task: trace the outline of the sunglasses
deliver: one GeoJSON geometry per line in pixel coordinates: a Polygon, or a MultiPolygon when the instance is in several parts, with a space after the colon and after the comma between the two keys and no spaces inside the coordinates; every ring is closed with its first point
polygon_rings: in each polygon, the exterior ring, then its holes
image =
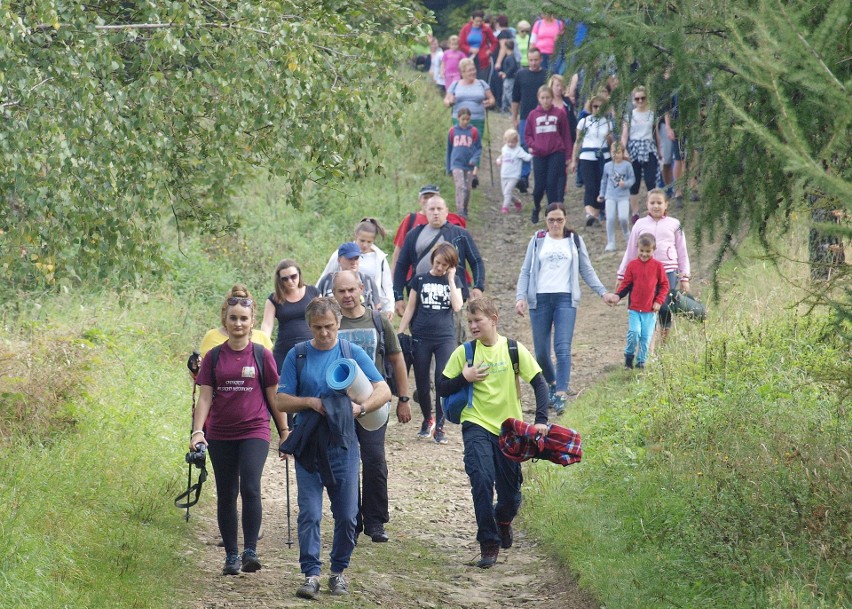
{"type": "Polygon", "coordinates": [[[520,32],[518,33],[529,33],[530,30],[522,29],[518,31],[520,32]]]}
{"type": "Polygon", "coordinates": [[[251,299],[235,297],[229,297],[227,300],[227,305],[232,306],[238,305],[245,307],[250,307],[253,305],[253,301],[251,299]]]}
{"type": "Polygon", "coordinates": [[[598,105],[593,105],[592,108],[593,110],[598,109],[602,106],[598,105]]]}
{"type": "Polygon", "coordinates": [[[637,96],[633,98],[636,101],[642,101],[646,100],[646,96],[637,96]]]}
{"type": "Polygon", "coordinates": [[[288,281],[286,280],[294,281],[298,281],[299,275],[297,272],[296,274],[279,276],[278,278],[282,283],[288,281]]]}

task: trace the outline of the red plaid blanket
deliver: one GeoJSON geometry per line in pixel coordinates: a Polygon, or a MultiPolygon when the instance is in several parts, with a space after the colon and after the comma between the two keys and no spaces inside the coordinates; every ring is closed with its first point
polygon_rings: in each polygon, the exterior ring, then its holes
{"type": "Polygon", "coordinates": [[[509,459],[520,462],[532,459],[544,459],[565,466],[581,461],[582,456],[581,437],[579,433],[572,429],[553,424],[548,425],[549,430],[547,435],[543,437],[537,431],[533,425],[513,418],[508,418],[502,424],[499,445],[504,455],[509,459]]]}

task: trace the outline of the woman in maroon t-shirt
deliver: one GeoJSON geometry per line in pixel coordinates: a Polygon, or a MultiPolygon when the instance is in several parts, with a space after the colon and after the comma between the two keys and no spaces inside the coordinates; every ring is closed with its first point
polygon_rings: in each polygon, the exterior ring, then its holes
{"type": "Polygon", "coordinates": [[[198,444],[208,446],[217,486],[217,518],[226,553],[223,575],[235,575],[241,571],[252,572],[262,568],[255,551],[262,518],[260,482],[270,443],[270,411],[280,432],[280,445],[289,433],[285,416],[269,406],[274,403],[279,377],[272,353],[263,348],[263,361],[256,363],[251,335],[255,317],[255,304],[246,291],[240,294],[232,290],[233,295],[227,298],[221,320],[229,339],[218,349],[218,359],[213,371],[213,357],[216,350],[212,349],[204,356],[197,379],[201,394],[194,413],[190,450],[195,451],[198,444]],[[242,518],[244,545],[242,556],[238,552],[237,525],[237,495],[242,497],[242,518]],[[263,366],[264,387],[260,386],[258,365],[263,366]]]}

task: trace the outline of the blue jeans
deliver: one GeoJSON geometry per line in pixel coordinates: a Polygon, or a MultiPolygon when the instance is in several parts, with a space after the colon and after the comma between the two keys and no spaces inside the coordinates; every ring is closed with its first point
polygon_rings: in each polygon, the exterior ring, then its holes
{"type": "Polygon", "coordinates": [[[505,457],[499,447],[499,437],[476,424],[465,421],[462,426],[465,471],[469,476],[477,526],[477,541],[481,544],[499,544],[501,539],[496,523],[510,523],[516,516],[521,503],[521,486],[523,479],[520,464],[505,457]],[[496,486],[497,502],[493,501],[496,486]]]}
{"type": "Polygon", "coordinates": [[[572,304],[571,293],[538,293],[536,309],[529,309],[536,359],[548,384],[556,383],[556,391],[568,391],[570,378],[571,360],[571,347],[576,317],[576,309],[572,304]],[[556,356],[556,368],[555,373],[551,357],[551,334],[553,334],[553,346],[556,356]]]}
{"type": "Polygon", "coordinates": [[[628,322],[627,345],[625,351],[625,357],[633,358],[635,353],[637,363],[643,363],[646,361],[656,323],[656,313],[652,312],[641,312],[630,310],[628,312],[628,322]]]}
{"type": "Polygon", "coordinates": [[[295,469],[298,488],[298,535],[300,550],[299,559],[302,573],[306,576],[319,575],[321,571],[321,548],[320,525],[322,518],[323,488],[327,489],[334,521],[334,531],[330,557],[331,571],[339,573],[349,566],[350,558],[355,546],[355,532],[358,513],[358,503],[360,455],[357,442],[353,438],[348,449],[331,445],[328,449],[330,467],[337,483],[330,487],[327,480],[323,480],[320,472],[310,473],[296,461],[295,469]]]}
{"type": "MultiPolygon", "coordinates": [[[[518,128],[520,137],[519,142],[523,149],[528,152],[528,148],[525,144],[524,132],[527,119],[520,119],[518,128]]],[[[522,165],[521,176],[522,179],[528,179],[531,172],[531,163],[527,161],[522,161],[522,165]]]]}

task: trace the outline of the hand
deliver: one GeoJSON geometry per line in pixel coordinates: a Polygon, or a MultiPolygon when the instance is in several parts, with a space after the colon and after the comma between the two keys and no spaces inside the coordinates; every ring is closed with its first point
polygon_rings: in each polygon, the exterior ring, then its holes
{"type": "Polygon", "coordinates": [[[457,273],[457,267],[450,267],[447,271],[448,282],[452,287],[455,283],[455,277],[457,273]]]}
{"type": "Polygon", "coordinates": [[[652,306],[652,310],[655,312],[657,312],[660,310],[661,306],[660,304],[655,302],[652,306]]]}
{"type": "Polygon", "coordinates": [[[572,159],[569,164],[569,172],[573,174],[576,170],[577,163],[575,159],[572,159]]]}
{"type": "Polygon", "coordinates": [[[624,182],[622,179],[618,184],[619,188],[624,188],[624,182]]]}
{"type": "Polygon", "coordinates": [[[681,289],[685,292],[689,292],[690,288],[690,283],[688,279],[681,279],[680,281],[680,285],[681,289]]]}
{"type": "Polygon", "coordinates": [[[196,452],[196,444],[203,444],[206,448],[208,444],[205,437],[200,433],[191,435],[189,447],[190,452],[196,452]]]}
{"type": "Polygon", "coordinates": [[[670,141],[674,141],[676,140],[676,136],[675,132],[673,128],[667,128],[666,132],[667,136],[670,141]]]}
{"type": "Polygon", "coordinates": [[[520,300],[516,302],[515,308],[516,312],[519,316],[525,316],[527,308],[527,304],[526,300],[520,300]]]}
{"type": "Polygon", "coordinates": [[[483,294],[482,290],[478,288],[473,288],[470,293],[470,297],[473,298],[478,298],[482,296],[483,294]]]}
{"type": "Polygon", "coordinates": [[[398,402],[396,410],[397,417],[399,422],[403,424],[407,423],[411,421],[411,415],[410,402],[398,402]]]}
{"type": "Polygon", "coordinates": [[[363,406],[360,404],[353,401],[352,402],[352,413],[354,418],[358,418],[361,414],[361,413],[363,406]]]}
{"type": "Polygon", "coordinates": [[[612,293],[605,293],[602,298],[603,298],[604,302],[610,305],[615,305],[620,301],[620,297],[616,294],[612,293]]]}
{"type": "MultiPolygon", "coordinates": [[[[289,428],[283,429],[279,432],[279,439],[278,446],[280,447],[282,443],[284,443],[289,436],[290,432],[289,428]]],[[[288,456],[287,454],[282,452],[279,449],[279,460],[283,461],[287,460],[288,456]]]]}
{"type": "Polygon", "coordinates": [[[315,397],[304,398],[308,403],[308,407],[313,410],[324,416],[327,414],[322,403],[322,399],[315,397]]]}
{"type": "Polygon", "coordinates": [[[519,124],[520,120],[518,116],[513,116],[512,118],[513,126],[516,130],[519,128],[519,124]]]}
{"type": "Polygon", "coordinates": [[[597,198],[597,201],[600,202],[604,202],[604,200],[605,200],[603,195],[599,195],[597,198]]]}
{"type": "Polygon", "coordinates": [[[462,374],[468,382],[472,383],[485,380],[489,374],[489,366],[485,364],[480,364],[475,366],[469,366],[465,365],[463,369],[462,374]]]}
{"type": "Polygon", "coordinates": [[[402,317],[405,311],[405,302],[402,300],[395,302],[395,310],[396,314],[400,317],[402,317]]]}
{"type": "Polygon", "coordinates": [[[392,321],[394,315],[394,311],[392,310],[385,310],[387,311],[382,311],[382,313],[388,321],[392,321]]]}
{"type": "Polygon", "coordinates": [[[548,435],[549,427],[547,424],[535,424],[534,427],[536,429],[537,435],[542,435],[540,436],[545,437],[548,435]]]}
{"type": "Polygon", "coordinates": [[[502,157],[498,157],[495,161],[495,163],[499,166],[501,166],[503,161],[502,162],[502,157]]]}

